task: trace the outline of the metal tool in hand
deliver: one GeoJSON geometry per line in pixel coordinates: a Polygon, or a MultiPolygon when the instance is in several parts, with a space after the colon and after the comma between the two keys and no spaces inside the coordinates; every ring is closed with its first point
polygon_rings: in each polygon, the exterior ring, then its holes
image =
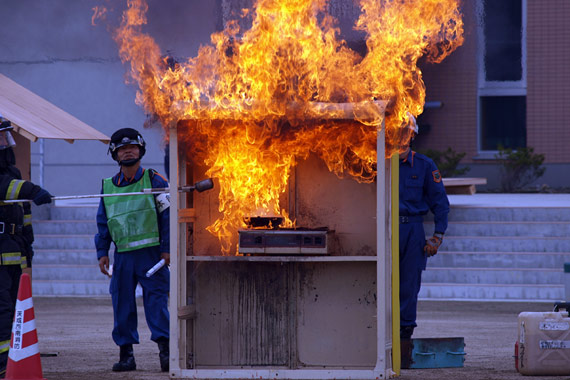
{"type": "MultiPolygon", "coordinates": [[[[85,195],[63,196],[58,196],[52,197],[52,200],[67,200],[76,199],[97,198],[119,196],[145,195],[152,194],[160,194],[169,192],[171,188],[167,187],[168,188],[158,188],[144,189],[140,192],[115,193],[113,194],[95,194],[85,195]]],[[[182,186],[178,188],[178,192],[190,192],[195,190],[201,192],[214,188],[213,179],[209,178],[198,182],[193,185],[182,186]]],[[[8,203],[31,202],[33,201],[29,199],[17,199],[13,200],[2,200],[0,203],[8,203]]]]}

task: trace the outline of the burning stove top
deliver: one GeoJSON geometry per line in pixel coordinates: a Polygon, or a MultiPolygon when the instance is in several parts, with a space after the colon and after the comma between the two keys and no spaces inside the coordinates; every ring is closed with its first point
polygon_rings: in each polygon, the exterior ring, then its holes
{"type": "Polygon", "coordinates": [[[239,231],[239,253],[248,254],[283,255],[325,255],[330,253],[329,249],[332,242],[331,236],[333,232],[326,228],[312,229],[299,228],[295,229],[248,229],[239,231]]]}

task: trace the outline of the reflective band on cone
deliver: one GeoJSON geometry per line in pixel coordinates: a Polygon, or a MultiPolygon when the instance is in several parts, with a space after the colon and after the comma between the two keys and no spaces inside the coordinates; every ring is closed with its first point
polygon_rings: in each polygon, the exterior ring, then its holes
{"type": "Polygon", "coordinates": [[[31,283],[29,275],[25,273],[21,275],[12,330],[12,333],[5,380],[47,380],[43,378],[40,355],[38,345],[38,340],[35,322],[35,317],[32,299],[31,287],[31,283]]]}

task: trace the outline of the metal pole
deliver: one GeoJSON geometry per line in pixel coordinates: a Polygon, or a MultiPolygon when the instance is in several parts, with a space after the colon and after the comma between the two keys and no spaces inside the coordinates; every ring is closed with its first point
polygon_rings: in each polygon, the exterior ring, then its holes
{"type": "Polygon", "coordinates": [[[44,139],[40,139],[39,144],[39,185],[40,187],[44,187],[44,139]]]}
{"type": "MultiPolygon", "coordinates": [[[[186,266],[186,259],[185,254],[179,253],[179,243],[180,227],[178,221],[179,199],[178,192],[171,190],[170,194],[170,218],[169,222],[170,230],[170,255],[171,259],[170,276],[170,295],[169,299],[170,325],[170,361],[170,375],[176,377],[180,376],[182,361],[185,358],[180,358],[180,345],[185,344],[185,340],[179,339],[179,325],[184,322],[178,320],[178,306],[183,304],[179,298],[180,294],[179,290],[182,285],[187,286],[179,283],[179,266],[186,266]]],[[[171,189],[178,188],[179,174],[177,130],[177,122],[172,122],[169,126],[169,177],[171,189]]]]}
{"type": "MultiPolygon", "coordinates": [[[[157,188],[155,189],[143,189],[150,191],[134,192],[127,193],[105,194],[95,194],[85,195],[63,196],[58,196],[52,197],[52,200],[62,200],[79,199],[94,198],[109,197],[120,196],[139,195],[160,194],[169,192],[169,188],[157,188]]],[[[0,200],[0,203],[12,203],[31,202],[34,200],[28,199],[15,199],[13,200],[0,200]]]]}
{"type": "MultiPolygon", "coordinates": [[[[60,196],[52,197],[52,200],[59,200],[80,199],[91,198],[112,197],[121,196],[138,195],[159,194],[171,192],[177,193],[176,189],[172,191],[170,187],[165,188],[156,188],[144,189],[140,192],[115,193],[113,194],[94,194],[84,195],[60,196]]],[[[201,192],[213,188],[213,183],[212,179],[207,179],[198,182],[194,185],[190,186],[184,186],[178,187],[178,192],[188,192],[196,190],[196,191],[201,192]]],[[[10,203],[31,202],[34,200],[26,199],[17,199],[13,200],[8,200],[0,201],[0,203],[10,203]]]]}
{"type": "Polygon", "coordinates": [[[376,216],[377,226],[376,231],[377,247],[377,267],[376,273],[377,297],[377,361],[374,370],[379,376],[379,378],[385,379],[387,375],[386,337],[386,311],[387,297],[385,285],[386,283],[385,275],[386,271],[386,203],[385,178],[386,180],[385,139],[385,125],[383,121],[381,125],[377,129],[377,180],[376,199],[377,205],[376,216]]]}

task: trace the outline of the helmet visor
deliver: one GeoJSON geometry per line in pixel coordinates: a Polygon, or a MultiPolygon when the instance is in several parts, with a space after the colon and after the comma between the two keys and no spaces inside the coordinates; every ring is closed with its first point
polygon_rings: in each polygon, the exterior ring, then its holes
{"type": "Polygon", "coordinates": [[[11,133],[7,130],[2,130],[4,131],[0,131],[0,150],[3,150],[12,147],[16,146],[15,140],[14,139],[11,133]]]}
{"type": "Polygon", "coordinates": [[[109,151],[112,153],[116,151],[119,148],[123,146],[130,145],[136,145],[143,146],[144,142],[140,136],[139,135],[137,139],[132,139],[128,137],[124,137],[120,142],[115,142],[117,143],[111,142],[109,145],[109,151]]]}

